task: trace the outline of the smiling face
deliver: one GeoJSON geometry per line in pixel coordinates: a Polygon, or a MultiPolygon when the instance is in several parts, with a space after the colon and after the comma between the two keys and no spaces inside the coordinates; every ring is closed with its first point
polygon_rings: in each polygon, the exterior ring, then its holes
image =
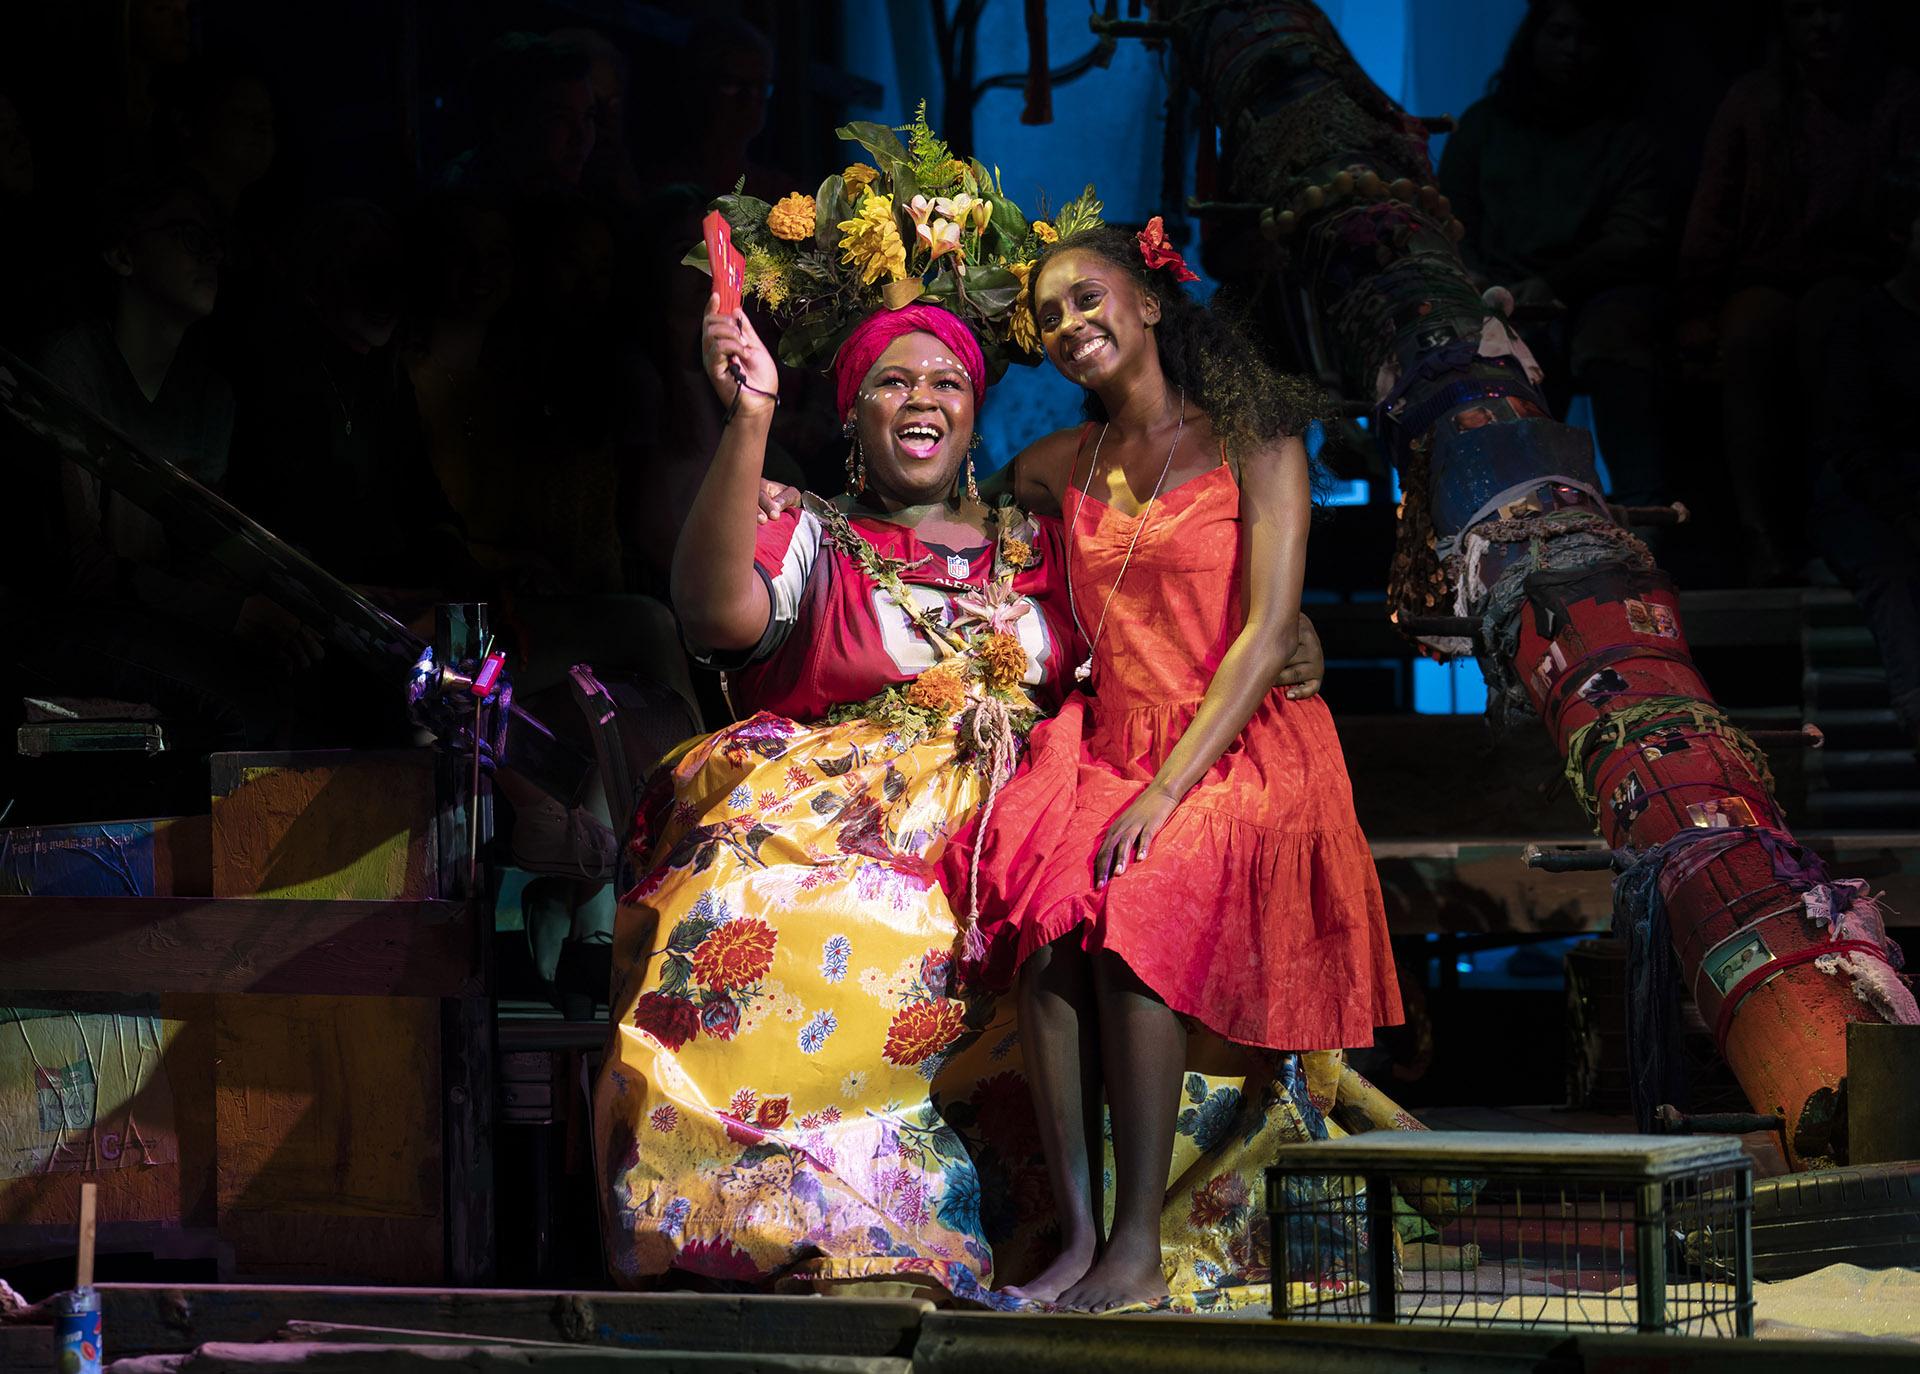
{"type": "Polygon", "coordinates": [[[870,487],[878,496],[907,505],[925,504],[946,497],[971,444],[975,410],[973,390],[965,368],[947,345],[930,333],[916,332],[895,339],[871,368],[862,384],[854,414],[870,487]]]}
{"type": "Polygon", "coordinates": [[[1097,253],[1075,248],[1049,259],[1033,282],[1034,313],[1044,351],[1064,378],[1096,392],[1106,384],[1125,378],[1148,358],[1158,359],[1149,327],[1160,319],[1160,304],[1145,292],[1126,270],[1097,253]]]}

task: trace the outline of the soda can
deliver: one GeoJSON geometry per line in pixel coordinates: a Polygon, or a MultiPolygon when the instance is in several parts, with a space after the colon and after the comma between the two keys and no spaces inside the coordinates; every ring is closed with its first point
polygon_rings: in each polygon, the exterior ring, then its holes
{"type": "Polygon", "coordinates": [[[100,1301],[97,1291],[89,1286],[64,1294],[56,1304],[54,1315],[54,1368],[57,1374],[99,1374],[103,1368],[100,1301]]]}

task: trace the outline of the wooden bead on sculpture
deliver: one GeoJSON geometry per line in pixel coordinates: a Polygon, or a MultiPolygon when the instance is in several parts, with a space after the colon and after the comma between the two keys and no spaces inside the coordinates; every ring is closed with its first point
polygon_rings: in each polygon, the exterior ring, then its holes
{"type": "Polygon", "coordinates": [[[1389,189],[1394,198],[1401,201],[1409,202],[1414,198],[1415,186],[1409,178],[1399,178],[1392,183],[1389,189]]]}
{"type": "Polygon", "coordinates": [[[1341,170],[1334,175],[1329,184],[1335,195],[1342,196],[1347,196],[1352,194],[1355,188],[1355,178],[1349,170],[1341,170]]]}
{"type": "Polygon", "coordinates": [[[1291,235],[1298,223],[1298,218],[1293,210],[1281,211],[1276,217],[1275,222],[1278,236],[1282,237],[1291,235]]]}
{"type": "Polygon", "coordinates": [[[1433,212],[1442,219],[1451,218],[1451,203],[1448,197],[1443,194],[1438,196],[1433,212]]]}
{"type": "Polygon", "coordinates": [[[1418,200],[1422,209],[1430,211],[1435,209],[1440,198],[1438,189],[1430,184],[1419,187],[1418,194],[1418,200]]]}
{"type": "Polygon", "coordinates": [[[1325,204],[1325,194],[1321,186],[1315,185],[1310,185],[1302,191],[1300,199],[1304,209],[1311,211],[1320,209],[1325,204]]]}
{"type": "Polygon", "coordinates": [[[1358,178],[1357,184],[1360,194],[1369,199],[1380,199],[1385,193],[1385,184],[1376,172],[1368,170],[1358,178]]]}
{"type": "Polygon", "coordinates": [[[1278,241],[1280,233],[1275,212],[1271,206],[1263,208],[1260,212],[1258,222],[1259,230],[1262,236],[1269,241],[1278,241]]]}
{"type": "Polygon", "coordinates": [[[1464,238],[1466,230],[1464,224],[1456,218],[1449,221],[1447,228],[1447,233],[1456,243],[1464,238]]]}

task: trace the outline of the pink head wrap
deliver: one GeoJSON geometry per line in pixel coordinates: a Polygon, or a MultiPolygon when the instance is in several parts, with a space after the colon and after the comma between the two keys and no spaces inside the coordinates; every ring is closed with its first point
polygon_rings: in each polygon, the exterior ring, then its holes
{"type": "Polygon", "coordinates": [[[863,319],[837,351],[832,367],[838,413],[844,417],[853,407],[865,377],[888,346],[899,337],[916,332],[930,333],[950,348],[966,372],[972,386],[976,408],[983,400],[988,384],[983,351],[970,329],[954,314],[938,306],[914,304],[897,310],[881,310],[863,319]]]}

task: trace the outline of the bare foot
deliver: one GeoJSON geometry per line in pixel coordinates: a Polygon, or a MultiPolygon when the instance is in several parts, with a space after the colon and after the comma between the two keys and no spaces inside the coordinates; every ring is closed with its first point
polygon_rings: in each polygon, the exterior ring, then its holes
{"type": "Polygon", "coordinates": [[[1138,1248],[1110,1244],[1107,1250],[1081,1280],[1063,1292],[1058,1299],[1060,1305],[1074,1310],[1096,1313],[1141,1303],[1157,1303],[1169,1296],[1169,1288],[1161,1268],[1158,1241],[1156,1236],[1152,1245],[1138,1248]]]}
{"type": "Polygon", "coordinates": [[[1094,1241],[1090,1238],[1082,1242],[1067,1244],[1051,1264],[1025,1284],[1003,1290],[1008,1295],[1025,1300],[1049,1303],[1057,1302],[1063,1292],[1083,1278],[1093,1266],[1095,1251],[1094,1241]]]}

